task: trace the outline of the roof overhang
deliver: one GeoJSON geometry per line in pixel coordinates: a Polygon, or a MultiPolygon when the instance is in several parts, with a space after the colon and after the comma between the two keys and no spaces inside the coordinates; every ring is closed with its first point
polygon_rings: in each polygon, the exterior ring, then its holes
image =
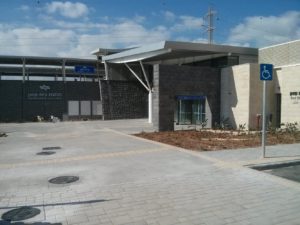
{"type": "Polygon", "coordinates": [[[132,49],[134,48],[115,49],[103,48],[99,48],[94,50],[90,53],[90,54],[98,56],[104,56],[118,53],[132,49]]]}
{"type": "Polygon", "coordinates": [[[258,49],[254,48],[250,48],[233,46],[219,45],[198,43],[184,42],[166,41],[147,45],[124,51],[118,53],[105,56],[102,56],[102,61],[109,63],[127,63],[141,61],[145,63],[153,64],[158,62],[162,62],[181,59],[192,58],[197,58],[199,61],[202,58],[221,56],[228,55],[249,55],[258,56],[258,49]]]}

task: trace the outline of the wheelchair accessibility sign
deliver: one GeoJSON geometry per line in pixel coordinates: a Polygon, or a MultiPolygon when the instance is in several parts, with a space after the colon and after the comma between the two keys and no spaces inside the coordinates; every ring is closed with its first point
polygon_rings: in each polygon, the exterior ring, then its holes
{"type": "Polygon", "coordinates": [[[260,80],[265,81],[271,81],[273,78],[273,65],[271,64],[260,64],[260,80]]]}

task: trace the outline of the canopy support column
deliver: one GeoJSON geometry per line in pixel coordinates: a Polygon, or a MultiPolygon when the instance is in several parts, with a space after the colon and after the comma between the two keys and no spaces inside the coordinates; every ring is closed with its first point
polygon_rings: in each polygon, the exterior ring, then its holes
{"type": "Polygon", "coordinates": [[[65,84],[66,80],[66,74],[65,65],[66,61],[64,58],[62,61],[62,71],[63,81],[65,84]]]}
{"type": "Polygon", "coordinates": [[[24,84],[25,80],[25,75],[26,71],[25,73],[26,69],[26,65],[25,58],[23,58],[22,61],[22,81],[24,84]]]}
{"type": "Polygon", "coordinates": [[[105,60],[104,62],[105,76],[105,80],[108,80],[108,66],[105,60]]]}
{"type": "Polygon", "coordinates": [[[150,85],[149,80],[148,78],[144,67],[142,61],[140,61],[141,69],[142,67],[143,74],[147,83],[148,89],[149,87],[148,91],[149,89],[148,98],[148,122],[151,123],[152,123],[153,108],[152,95],[152,89],[150,85]]]}

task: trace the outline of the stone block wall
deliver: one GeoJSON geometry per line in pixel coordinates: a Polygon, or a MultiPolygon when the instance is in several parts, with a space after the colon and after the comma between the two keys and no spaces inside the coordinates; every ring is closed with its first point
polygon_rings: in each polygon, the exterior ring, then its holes
{"type": "Polygon", "coordinates": [[[144,87],[139,83],[135,81],[107,80],[101,80],[102,103],[103,111],[103,116],[104,120],[121,119],[147,118],[148,113],[148,93],[144,87]]]}
{"type": "Polygon", "coordinates": [[[187,66],[167,65],[154,65],[153,72],[153,123],[155,128],[160,131],[174,130],[174,116],[176,104],[176,96],[181,95],[206,96],[211,113],[211,121],[209,125],[212,126],[215,122],[219,122],[220,112],[220,70],[216,68],[187,66]]]}

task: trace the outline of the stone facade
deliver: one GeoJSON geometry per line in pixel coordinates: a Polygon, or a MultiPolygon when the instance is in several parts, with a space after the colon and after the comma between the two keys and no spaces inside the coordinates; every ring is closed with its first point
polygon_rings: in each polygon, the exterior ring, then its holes
{"type": "MultiPolygon", "coordinates": [[[[281,117],[280,122],[285,124],[288,123],[300,122],[300,65],[294,66],[285,67],[275,70],[275,74],[273,94],[273,99],[275,96],[275,94],[281,94],[281,117]]],[[[276,116],[276,104],[275,100],[272,108],[271,106],[272,113],[276,116]]]]}
{"type": "Polygon", "coordinates": [[[142,86],[140,83],[134,81],[108,80],[102,80],[101,83],[102,103],[103,111],[103,119],[107,120],[116,119],[146,118],[147,116],[148,93],[142,86]]]}
{"type": "Polygon", "coordinates": [[[280,126],[280,123],[292,123],[300,121],[300,71],[299,73],[300,66],[300,40],[296,40],[290,42],[259,49],[259,63],[269,63],[274,65],[273,74],[273,82],[268,82],[270,87],[269,95],[271,96],[271,100],[268,105],[270,113],[272,113],[273,117],[273,124],[276,124],[276,126],[280,126]],[[276,98],[280,95],[280,100],[276,98]]]}
{"type": "MultiPolygon", "coordinates": [[[[245,129],[258,129],[261,125],[261,121],[257,121],[257,117],[261,112],[261,107],[262,103],[261,99],[262,91],[262,83],[259,77],[259,68],[258,64],[253,63],[249,64],[237,65],[236,66],[224,68],[221,72],[221,119],[228,120],[229,124],[233,129],[237,129],[241,125],[245,125],[245,129]]],[[[267,102],[270,102],[269,98],[267,102]]]]}
{"type": "MultiPolygon", "coordinates": [[[[241,125],[246,124],[246,129],[255,130],[261,129],[262,125],[262,107],[263,83],[260,79],[259,74],[259,64],[244,64],[222,69],[221,76],[221,117],[229,119],[232,128],[236,129],[241,125]]],[[[266,112],[268,125],[275,127],[280,127],[280,123],[292,123],[300,121],[300,77],[299,70],[300,66],[286,66],[288,67],[277,68],[273,70],[273,81],[267,81],[266,104],[266,112]],[[277,100],[278,95],[280,95],[280,100],[277,100]]]]}
{"type": "Polygon", "coordinates": [[[206,96],[209,108],[211,112],[211,120],[209,126],[212,126],[215,122],[219,122],[220,112],[220,70],[215,68],[167,65],[154,65],[153,72],[153,122],[155,129],[161,131],[174,130],[174,116],[176,104],[176,96],[179,95],[206,96]]]}

